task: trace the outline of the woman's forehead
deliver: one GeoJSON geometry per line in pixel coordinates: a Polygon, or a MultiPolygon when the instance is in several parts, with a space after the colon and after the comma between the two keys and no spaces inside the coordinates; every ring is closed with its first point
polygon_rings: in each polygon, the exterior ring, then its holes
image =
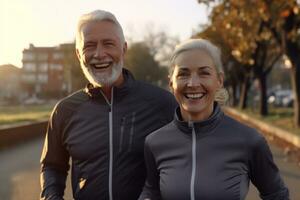
{"type": "Polygon", "coordinates": [[[194,49],[190,50],[184,51],[178,54],[174,61],[175,61],[174,64],[180,66],[188,66],[194,64],[210,66],[213,66],[214,64],[212,57],[205,51],[200,49],[194,49]]]}

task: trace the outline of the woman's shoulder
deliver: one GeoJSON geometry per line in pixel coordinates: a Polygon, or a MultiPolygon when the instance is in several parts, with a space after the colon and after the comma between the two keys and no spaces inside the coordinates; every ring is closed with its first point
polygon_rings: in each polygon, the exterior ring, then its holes
{"type": "Polygon", "coordinates": [[[225,132],[230,133],[239,137],[243,137],[248,143],[256,143],[264,139],[264,138],[257,129],[256,129],[238,121],[235,119],[234,119],[227,115],[225,115],[223,123],[223,128],[227,130],[227,131],[225,132]]]}
{"type": "Polygon", "coordinates": [[[150,144],[157,143],[157,141],[161,141],[165,139],[163,138],[167,138],[171,137],[174,132],[176,128],[174,122],[175,121],[172,121],[162,127],[151,133],[146,137],[145,143],[150,144]]]}

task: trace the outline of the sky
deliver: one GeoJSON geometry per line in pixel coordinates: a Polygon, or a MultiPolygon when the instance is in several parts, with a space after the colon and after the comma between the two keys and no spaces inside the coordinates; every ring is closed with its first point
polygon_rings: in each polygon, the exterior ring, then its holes
{"type": "Polygon", "coordinates": [[[155,32],[164,31],[169,35],[173,37],[177,37],[181,40],[188,39],[195,30],[199,30],[199,25],[207,24],[209,11],[206,6],[198,4],[196,0],[0,0],[0,65],[5,64],[12,64],[18,67],[22,67],[22,52],[24,48],[28,48],[30,43],[36,46],[56,46],[62,43],[70,42],[74,41],[77,21],[81,15],[97,9],[102,9],[112,12],[118,19],[124,30],[125,37],[129,38],[133,41],[138,41],[142,39],[146,31],[150,29],[155,32]]]}

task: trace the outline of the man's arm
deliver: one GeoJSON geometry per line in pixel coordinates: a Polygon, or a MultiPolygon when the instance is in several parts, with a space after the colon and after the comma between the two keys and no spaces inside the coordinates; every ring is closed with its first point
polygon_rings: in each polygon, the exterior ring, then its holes
{"type": "Polygon", "coordinates": [[[41,200],[62,200],[64,195],[65,185],[67,174],[69,167],[69,155],[62,143],[62,124],[65,120],[59,119],[59,113],[57,107],[56,107],[53,112],[51,116],[49,121],[45,140],[42,154],[41,159],[41,172],[40,176],[41,188],[41,200]]]}

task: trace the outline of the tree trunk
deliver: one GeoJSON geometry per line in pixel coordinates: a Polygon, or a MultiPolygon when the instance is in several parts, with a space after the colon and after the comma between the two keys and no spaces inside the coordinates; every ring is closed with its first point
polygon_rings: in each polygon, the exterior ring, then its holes
{"type": "Polygon", "coordinates": [[[298,129],[300,126],[300,118],[299,113],[300,115],[300,110],[299,106],[300,104],[299,100],[300,100],[299,96],[300,92],[299,93],[300,87],[299,79],[300,79],[299,69],[296,68],[298,67],[293,67],[291,70],[291,82],[293,91],[294,99],[293,103],[294,113],[294,124],[298,129]]]}
{"type": "Polygon", "coordinates": [[[245,77],[244,81],[242,82],[240,95],[239,104],[239,108],[242,109],[246,109],[247,107],[247,100],[249,85],[250,87],[249,77],[245,77]]]}
{"type": "Polygon", "coordinates": [[[259,107],[260,115],[265,116],[269,115],[268,114],[267,96],[267,85],[266,78],[265,74],[262,73],[259,77],[258,79],[260,88],[260,102],[259,107]]]}
{"type": "Polygon", "coordinates": [[[288,43],[287,41],[287,54],[292,64],[291,73],[291,83],[293,91],[294,99],[293,103],[294,113],[294,123],[295,127],[299,128],[300,126],[300,59],[298,55],[300,49],[298,48],[296,43],[293,43],[289,41],[288,43]]]}

